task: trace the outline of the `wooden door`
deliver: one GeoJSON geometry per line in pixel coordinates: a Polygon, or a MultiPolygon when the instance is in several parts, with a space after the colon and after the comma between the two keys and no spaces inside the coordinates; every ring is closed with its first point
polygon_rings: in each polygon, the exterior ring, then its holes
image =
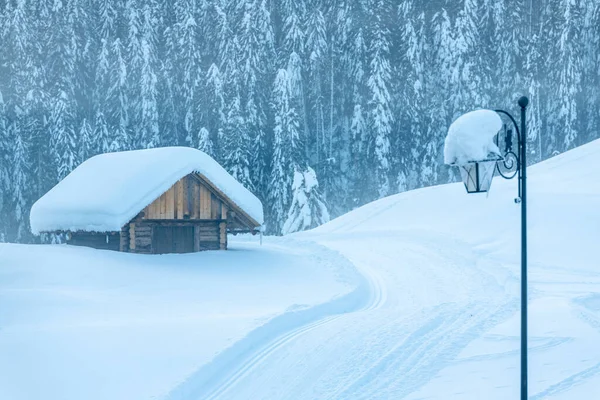
{"type": "Polygon", "coordinates": [[[158,254],[173,253],[186,253],[194,251],[194,228],[191,226],[155,226],[153,234],[153,252],[158,254]]]}

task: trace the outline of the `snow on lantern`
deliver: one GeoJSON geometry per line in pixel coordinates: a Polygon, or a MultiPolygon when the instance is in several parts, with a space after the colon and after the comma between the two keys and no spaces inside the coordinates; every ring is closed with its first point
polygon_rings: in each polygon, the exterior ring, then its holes
{"type": "Polygon", "coordinates": [[[463,115],[453,122],[449,129],[445,142],[444,153],[444,160],[447,165],[455,166],[459,168],[463,182],[468,193],[480,193],[489,191],[496,168],[496,162],[503,160],[499,149],[493,139],[502,128],[503,124],[500,116],[497,112],[489,110],[476,110],[463,115]]]}

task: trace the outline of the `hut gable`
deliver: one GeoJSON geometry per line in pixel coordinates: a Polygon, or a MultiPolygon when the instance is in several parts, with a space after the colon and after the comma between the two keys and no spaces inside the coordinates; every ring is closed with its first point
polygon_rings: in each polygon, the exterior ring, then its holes
{"type": "Polygon", "coordinates": [[[143,253],[176,253],[214,249],[225,249],[227,245],[227,232],[256,231],[263,222],[262,203],[205,153],[191,148],[172,147],[155,149],[105,154],[88,159],[33,205],[30,217],[32,231],[37,234],[44,232],[67,232],[70,243],[100,248],[143,253]]]}

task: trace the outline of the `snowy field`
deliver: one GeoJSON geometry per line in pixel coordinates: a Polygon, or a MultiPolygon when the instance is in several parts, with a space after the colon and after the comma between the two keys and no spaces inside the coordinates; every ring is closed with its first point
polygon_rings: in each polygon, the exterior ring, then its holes
{"type": "MultiPolygon", "coordinates": [[[[313,231],[282,238],[266,238],[262,247],[252,238],[232,242],[232,251],[170,256],[141,256],[58,246],[0,245],[0,399],[179,399],[490,399],[519,398],[519,301],[520,209],[514,202],[518,183],[496,179],[489,195],[467,195],[462,184],[433,187],[389,197],[360,208],[313,231]]],[[[600,140],[529,168],[530,399],[597,399],[600,385],[600,140]]]]}

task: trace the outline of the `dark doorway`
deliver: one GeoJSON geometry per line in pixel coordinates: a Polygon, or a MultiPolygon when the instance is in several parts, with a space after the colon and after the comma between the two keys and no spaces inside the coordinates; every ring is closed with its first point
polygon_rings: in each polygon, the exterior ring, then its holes
{"type": "Polygon", "coordinates": [[[188,253],[194,251],[194,226],[155,226],[153,229],[153,252],[158,254],[173,253],[188,253]]]}

